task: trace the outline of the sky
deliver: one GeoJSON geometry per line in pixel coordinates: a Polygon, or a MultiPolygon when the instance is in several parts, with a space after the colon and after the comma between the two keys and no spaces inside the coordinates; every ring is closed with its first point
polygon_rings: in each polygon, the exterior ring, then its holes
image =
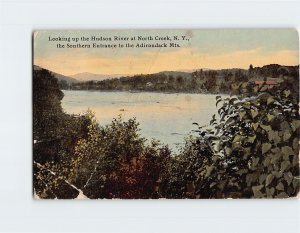
{"type": "Polygon", "coordinates": [[[295,65],[299,65],[299,43],[298,34],[295,29],[230,29],[172,30],[166,30],[63,30],[37,31],[33,33],[34,47],[34,64],[39,66],[64,75],[71,75],[84,72],[88,72],[98,74],[125,74],[129,75],[154,73],[164,71],[191,70],[205,68],[215,69],[234,68],[248,68],[251,63],[254,67],[270,64],[295,65]],[[118,44],[133,43],[134,45],[144,43],[148,44],[177,42],[180,47],[152,48],[57,48],[57,41],[52,41],[58,38],[79,38],[83,36],[90,39],[93,36],[97,37],[114,38],[114,36],[123,37],[128,37],[129,41],[90,42],[82,41],[58,42],[67,46],[67,44],[90,44],[94,43],[111,44],[118,44]],[[151,36],[158,39],[169,36],[173,41],[152,40],[144,41],[137,41],[138,36],[146,37],[151,36]],[[173,36],[185,36],[185,40],[175,41],[173,40],[173,36]],[[133,36],[137,37],[135,41],[130,40],[133,36]]]}

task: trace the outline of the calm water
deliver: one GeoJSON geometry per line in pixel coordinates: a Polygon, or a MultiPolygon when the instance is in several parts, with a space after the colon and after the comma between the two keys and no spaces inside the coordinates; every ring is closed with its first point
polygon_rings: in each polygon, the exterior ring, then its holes
{"type": "Polygon", "coordinates": [[[113,118],[121,114],[124,120],[135,117],[140,124],[141,131],[141,135],[149,139],[154,138],[158,139],[162,142],[169,145],[174,151],[177,151],[177,147],[183,143],[184,139],[190,132],[197,127],[191,123],[196,122],[202,125],[208,124],[211,119],[211,116],[217,112],[215,105],[215,99],[216,95],[192,94],[187,94],[183,93],[177,94],[170,94],[146,92],[137,93],[123,92],[109,92],[87,91],[64,91],[65,96],[62,102],[62,106],[67,113],[84,113],[88,108],[95,112],[96,117],[101,125],[109,124],[113,118]]]}

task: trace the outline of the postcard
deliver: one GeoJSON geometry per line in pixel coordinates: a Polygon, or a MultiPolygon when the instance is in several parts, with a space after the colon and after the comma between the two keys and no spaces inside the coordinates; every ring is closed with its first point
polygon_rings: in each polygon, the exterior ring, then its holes
{"type": "Polygon", "coordinates": [[[299,197],[299,69],[299,42],[297,30],[291,28],[271,29],[254,29],[186,29],[120,30],[42,30],[33,32],[33,69],[32,73],[33,107],[33,195],[35,199],[183,199],[282,198],[299,197]]]}

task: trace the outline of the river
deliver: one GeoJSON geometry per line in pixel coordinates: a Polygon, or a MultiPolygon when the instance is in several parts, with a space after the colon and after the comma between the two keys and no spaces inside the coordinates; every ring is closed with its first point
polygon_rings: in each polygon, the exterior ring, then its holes
{"type": "Polygon", "coordinates": [[[178,147],[183,144],[184,138],[193,130],[198,128],[191,123],[196,122],[200,125],[207,125],[211,119],[212,115],[218,112],[215,105],[216,95],[204,94],[196,94],[176,93],[168,94],[164,93],[144,92],[135,93],[127,92],[79,91],[64,90],[65,95],[62,101],[62,106],[65,112],[72,114],[77,114],[84,113],[87,109],[91,109],[94,113],[99,123],[102,125],[108,124],[120,114],[124,120],[135,117],[140,124],[140,134],[148,139],[154,138],[160,140],[163,144],[168,144],[173,151],[178,151],[178,147]]]}

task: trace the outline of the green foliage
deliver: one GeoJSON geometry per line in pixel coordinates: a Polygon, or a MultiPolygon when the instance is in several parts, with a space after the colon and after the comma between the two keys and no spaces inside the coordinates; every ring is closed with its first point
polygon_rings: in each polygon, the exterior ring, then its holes
{"type": "Polygon", "coordinates": [[[33,72],[33,138],[34,142],[33,147],[33,159],[34,163],[33,170],[33,183],[35,191],[41,198],[75,198],[79,192],[64,181],[65,174],[68,173],[70,159],[74,151],[76,142],[81,138],[85,137],[87,133],[87,126],[89,123],[89,119],[83,116],[73,116],[64,113],[61,107],[61,100],[64,94],[60,90],[57,81],[49,71],[45,70],[39,70],[33,72]]]}
{"type": "MultiPolygon", "coordinates": [[[[190,82],[186,82],[185,77],[162,76],[165,88],[178,88],[182,91],[197,86],[212,92],[231,90],[240,94],[223,99],[219,96],[215,97],[219,116],[213,116],[208,127],[198,126],[197,135],[186,138],[185,144],[177,155],[172,155],[168,147],[154,140],[149,142],[139,134],[139,126],[134,118],[124,122],[120,117],[113,120],[110,125],[100,126],[97,122],[93,113],[89,111],[83,116],[68,115],[63,112],[60,101],[63,97],[56,79],[46,70],[34,71],[33,82],[33,173],[34,192],[41,198],[76,198],[80,190],[89,198],[232,198],[283,198],[296,196],[299,191],[299,138],[300,124],[298,108],[299,101],[298,76],[294,69],[282,69],[275,64],[260,69],[250,67],[249,75],[239,70],[233,72],[226,70],[216,72],[196,71],[190,82]],[[271,88],[265,85],[251,87],[244,81],[258,74],[276,76],[276,72],[282,76],[283,83],[271,88]],[[235,81],[219,83],[220,72],[227,81],[235,81]],[[210,81],[204,78],[211,77],[210,81]]],[[[147,84],[143,76],[136,76],[130,85],[125,77],[111,82],[121,83],[124,88],[139,87],[147,84]]],[[[156,77],[150,75],[151,82],[155,83],[156,77]]],[[[92,89],[95,83],[85,83],[92,89]]]]}
{"type": "Polygon", "coordinates": [[[193,73],[179,72],[164,72],[153,74],[139,75],[135,75],[131,77],[123,77],[98,81],[90,81],[78,83],[73,83],[71,86],[60,83],[62,87],[67,89],[82,90],[131,91],[143,91],[166,92],[177,92],[200,93],[219,93],[232,94],[253,93],[254,80],[260,80],[277,78],[281,81],[284,76],[288,76],[298,81],[299,70],[299,66],[282,66],[273,64],[261,67],[249,68],[249,70],[239,69],[206,70],[197,70],[193,73]]]}
{"type": "MultiPolygon", "coordinates": [[[[72,89],[79,90],[103,90],[134,91],[146,91],[169,92],[181,92],[204,93],[211,92],[215,93],[219,91],[217,83],[218,73],[215,71],[205,71],[201,73],[197,72],[193,73],[187,73],[171,74],[159,73],[155,74],[139,75],[135,75],[131,77],[124,77],[99,81],[89,81],[80,83],[76,83],[71,86],[72,89]]],[[[230,90],[229,89],[223,90],[227,92],[230,90]]]]}
{"type": "Polygon", "coordinates": [[[170,150],[166,147],[160,147],[158,142],[152,141],[150,145],[146,145],[146,140],[138,134],[138,124],[135,119],[131,119],[124,123],[121,118],[114,119],[111,124],[104,127],[99,127],[92,113],[88,112],[92,123],[89,126],[88,137],[79,141],[76,146],[74,157],[72,161],[72,170],[69,179],[82,189],[86,195],[90,198],[157,198],[157,182],[161,171],[170,155],[170,150]]]}
{"type": "Polygon", "coordinates": [[[212,145],[206,141],[191,136],[185,140],[185,145],[178,156],[171,157],[165,170],[161,175],[160,190],[161,197],[170,198],[205,198],[210,196],[210,191],[209,182],[203,183],[203,179],[207,178],[211,175],[206,172],[214,168],[208,164],[212,163],[213,154],[212,145]],[[200,194],[199,190],[202,190],[202,193],[200,194]]]}
{"type": "Polygon", "coordinates": [[[263,91],[258,90],[257,96],[245,97],[233,97],[222,99],[218,95],[216,99],[217,105],[222,103],[218,110],[219,120],[213,117],[210,128],[199,127],[197,140],[202,142],[201,147],[195,148],[194,144],[187,144],[181,155],[176,159],[177,163],[170,162],[171,169],[164,179],[177,181],[173,184],[169,182],[170,187],[162,187],[161,193],[172,192],[179,193],[178,197],[183,198],[264,198],[282,198],[296,196],[299,191],[299,129],[300,125],[298,107],[298,92],[293,91],[291,80],[287,80],[279,86],[263,91]],[[184,174],[194,174],[184,178],[184,174]],[[196,155],[187,159],[187,155],[196,155]],[[212,157],[207,158],[207,154],[212,157]],[[190,188],[190,192],[185,191],[190,188]],[[206,151],[214,151],[209,153],[206,151]]]}
{"type": "Polygon", "coordinates": [[[33,80],[33,138],[34,142],[33,149],[33,178],[34,192],[41,198],[76,198],[81,190],[90,198],[158,198],[158,179],[171,153],[167,146],[161,146],[155,139],[148,145],[145,139],[139,135],[138,123],[133,118],[124,123],[121,118],[114,119],[111,124],[104,127],[98,125],[93,114],[89,111],[84,116],[66,115],[61,108],[61,101],[63,94],[59,89],[58,81],[46,70],[34,71],[33,80]]]}

